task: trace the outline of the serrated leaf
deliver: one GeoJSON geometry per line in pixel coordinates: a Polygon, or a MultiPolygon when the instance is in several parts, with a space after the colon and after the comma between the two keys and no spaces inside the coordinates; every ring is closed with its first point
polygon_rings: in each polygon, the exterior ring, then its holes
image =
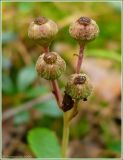
{"type": "Polygon", "coordinates": [[[50,130],[43,128],[36,128],[29,131],[28,136],[28,142],[31,149],[37,158],[59,158],[61,157],[61,153],[59,144],[55,134],[50,130]]]}
{"type": "Polygon", "coordinates": [[[58,106],[55,100],[54,99],[50,99],[50,100],[44,102],[36,106],[37,110],[38,110],[45,115],[47,115],[53,117],[58,117],[62,116],[62,113],[58,107],[58,106]]]}
{"type": "Polygon", "coordinates": [[[17,80],[17,87],[19,91],[23,91],[30,85],[34,82],[37,76],[35,69],[35,66],[33,65],[29,66],[26,67],[19,71],[21,72],[18,73],[17,80]]]}

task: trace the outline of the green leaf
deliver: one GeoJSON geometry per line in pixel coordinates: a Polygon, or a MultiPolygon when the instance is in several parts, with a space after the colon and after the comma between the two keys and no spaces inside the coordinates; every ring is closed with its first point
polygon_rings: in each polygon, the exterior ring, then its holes
{"type": "Polygon", "coordinates": [[[13,94],[15,91],[15,89],[12,81],[9,75],[7,75],[3,74],[2,79],[2,91],[6,93],[7,94],[13,94]]]}
{"type": "Polygon", "coordinates": [[[18,125],[24,123],[28,122],[30,118],[29,112],[27,111],[23,112],[22,112],[18,114],[14,117],[14,124],[18,125]]]}
{"type": "Polygon", "coordinates": [[[97,49],[98,50],[88,50],[87,55],[89,56],[93,56],[99,58],[101,58],[110,59],[118,62],[121,63],[121,55],[112,51],[105,50],[101,50],[97,49]]]}
{"type": "Polygon", "coordinates": [[[29,66],[28,66],[24,68],[21,70],[20,71],[18,74],[17,79],[17,87],[19,91],[25,91],[23,90],[27,89],[28,86],[32,84],[35,80],[37,76],[35,69],[35,66],[33,65],[29,66]]]}
{"type": "Polygon", "coordinates": [[[48,87],[42,86],[37,86],[39,87],[32,88],[26,91],[25,93],[25,97],[28,98],[34,98],[45,94],[48,93],[49,90],[48,87]]]}
{"type": "Polygon", "coordinates": [[[60,158],[61,156],[60,146],[59,146],[57,138],[55,134],[50,130],[43,128],[36,128],[29,131],[28,136],[28,142],[30,147],[37,158],[60,158]]]}
{"type": "Polygon", "coordinates": [[[109,128],[110,124],[110,120],[108,123],[103,121],[100,123],[100,125],[102,132],[102,138],[107,148],[108,149],[115,152],[121,153],[121,142],[119,139],[119,141],[115,139],[115,138],[112,134],[111,130],[109,128]]]}
{"type": "Polygon", "coordinates": [[[107,148],[112,151],[116,152],[121,153],[121,141],[115,141],[114,140],[110,141],[107,145],[107,148]]]}
{"type": "Polygon", "coordinates": [[[54,99],[50,99],[50,100],[44,102],[36,106],[37,107],[37,111],[38,110],[45,115],[47,115],[53,117],[58,117],[62,116],[62,113],[58,107],[58,106],[55,100],[54,99]]]}

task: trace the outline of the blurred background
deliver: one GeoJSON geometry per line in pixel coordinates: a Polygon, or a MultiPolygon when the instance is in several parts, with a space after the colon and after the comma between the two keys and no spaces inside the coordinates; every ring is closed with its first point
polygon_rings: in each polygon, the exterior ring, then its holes
{"type": "Polygon", "coordinates": [[[80,112],[72,122],[71,127],[69,148],[68,149],[68,156],[74,158],[93,158],[100,157],[113,158],[120,157],[121,149],[121,98],[121,3],[115,2],[86,2],[71,2],[67,3],[55,2],[12,2],[4,2],[2,5],[2,48],[3,52],[2,57],[2,85],[3,125],[3,157],[22,157],[26,156],[35,157],[27,141],[28,132],[33,128],[38,127],[48,128],[55,131],[59,141],[61,144],[62,132],[62,113],[58,108],[54,98],[50,91],[50,86],[48,82],[38,77],[35,70],[35,63],[39,55],[43,52],[42,47],[35,44],[29,39],[27,33],[29,24],[35,17],[44,16],[55,21],[58,24],[59,32],[50,49],[59,53],[65,60],[67,64],[67,69],[64,75],[60,76],[59,83],[60,87],[64,92],[64,87],[70,74],[74,73],[76,64],[77,57],[73,55],[78,53],[78,46],[75,40],[71,38],[68,31],[70,23],[82,16],[87,16],[95,20],[99,26],[100,30],[100,34],[99,37],[88,45],[85,51],[85,58],[83,64],[83,71],[89,75],[92,81],[94,88],[93,94],[88,101],[79,103],[80,112]]]}

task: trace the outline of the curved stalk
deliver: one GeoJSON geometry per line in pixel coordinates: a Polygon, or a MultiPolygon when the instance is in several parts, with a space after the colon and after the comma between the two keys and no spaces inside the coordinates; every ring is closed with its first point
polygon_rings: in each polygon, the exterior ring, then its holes
{"type": "MultiPolygon", "coordinates": [[[[64,112],[63,119],[63,131],[62,146],[62,158],[66,158],[67,156],[67,151],[69,139],[69,134],[70,122],[73,117],[77,114],[77,106],[78,102],[76,101],[73,109],[70,110],[66,112],[64,112]]],[[[60,108],[61,108],[62,102],[62,96],[57,80],[53,80],[55,81],[51,81],[52,89],[53,87],[53,92],[54,94],[59,107],[60,108]]],[[[76,68],[76,73],[80,73],[81,65],[82,65],[83,57],[84,45],[81,45],[80,43],[80,49],[78,57],[78,60],[76,68]]],[[[49,47],[45,47],[47,48],[44,48],[46,54],[47,53],[49,52],[49,47]]]]}
{"type": "Polygon", "coordinates": [[[76,74],[77,72],[79,75],[81,67],[83,61],[84,53],[84,46],[85,48],[84,44],[82,45],[83,44],[79,44],[80,48],[78,58],[76,69],[76,74]]]}
{"type": "Polygon", "coordinates": [[[55,96],[57,103],[59,107],[60,108],[61,108],[62,102],[62,96],[61,91],[58,84],[57,80],[52,80],[51,83],[53,91],[52,91],[55,96]]]}
{"type": "MultiPolygon", "coordinates": [[[[59,87],[58,82],[57,80],[52,80],[51,82],[52,90],[54,91],[52,91],[56,99],[56,101],[60,109],[61,109],[62,101],[62,96],[61,91],[59,87]]],[[[45,54],[47,54],[49,51],[49,45],[48,47],[44,47],[45,54]]]]}
{"type": "Polygon", "coordinates": [[[62,145],[62,158],[66,158],[67,154],[67,151],[69,139],[69,113],[71,112],[68,111],[66,112],[64,112],[63,120],[64,118],[63,124],[64,122],[63,128],[63,132],[62,145]]]}
{"type": "MultiPolygon", "coordinates": [[[[68,145],[69,139],[69,133],[70,121],[71,121],[73,117],[75,117],[78,112],[77,109],[78,101],[75,101],[74,107],[70,110],[66,112],[64,112],[64,119],[63,132],[62,147],[62,157],[65,158],[66,158],[68,145]]],[[[84,48],[85,46],[80,44],[80,48],[78,58],[76,69],[76,73],[80,73],[80,71],[83,59],[84,54],[83,51],[84,53],[84,48]]]]}

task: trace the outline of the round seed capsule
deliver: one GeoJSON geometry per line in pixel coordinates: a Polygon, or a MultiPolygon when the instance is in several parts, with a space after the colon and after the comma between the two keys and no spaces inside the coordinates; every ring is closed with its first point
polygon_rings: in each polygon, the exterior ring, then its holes
{"type": "Polygon", "coordinates": [[[28,34],[29,38],[35,41],[37,41],[35,42],[45,47],[49,46],[52,41],[56,35],[58,31],[58,28],[56,23],[55,22],[44,17],[39,17],[35,19],[33,19],[35,20],[31,22],[28,29],[28,34]]]}
{"type": "Polygon", "coordinates": [[[80,100],[81,99],[85,101],[87,100],[88,96],[90,96],[90,95],[92,91],[92,86],[88,77],[86,74],[72,74],[70,77],[65,89],[66,93],[72,97],[74,99],[80,100]]]}
{"type": "Polygon", "coordinates": [[[58,79],[65,70],[66,68],[66,64],[64,60],[55,52],[50,52],[48,53],[44,53],[40,56],[39,57],[36,63],[36,68],[38,75],[45,79],[49,80],[53,80],[58,79]]]}
{"type": "Polygon", "coordinates": [[[84,44],[93,40],[98,36],[99,32],[99,28],[95,21],[87,17],[81,17],[76,21],[74,22],[70,25],[69,30],[70,35],[80,43],[83,43],[84,44]]]}

